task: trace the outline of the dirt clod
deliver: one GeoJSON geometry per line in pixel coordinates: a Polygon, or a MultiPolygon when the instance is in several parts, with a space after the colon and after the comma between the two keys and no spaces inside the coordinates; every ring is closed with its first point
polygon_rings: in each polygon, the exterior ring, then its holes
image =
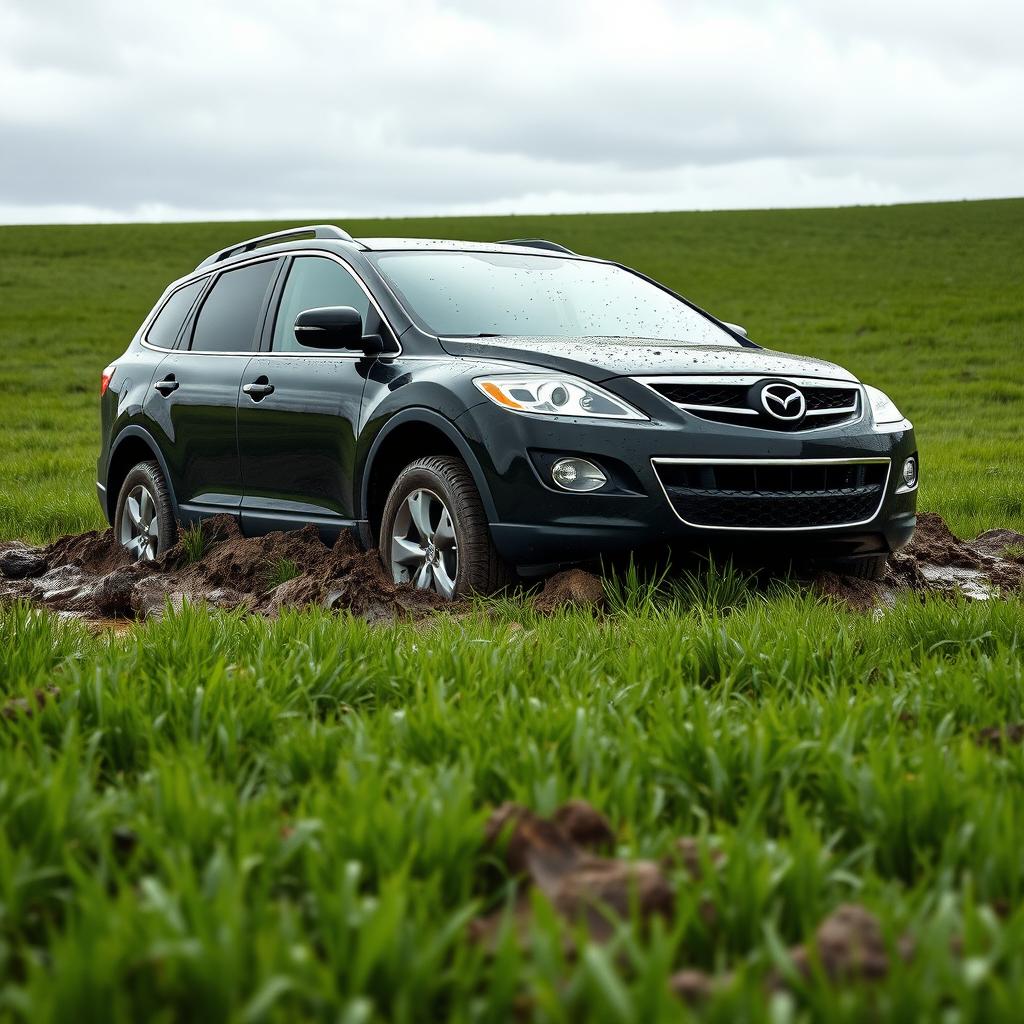
{"type": "MultiPolygon", "coordinates": [[[[675,893],[662,865],[648,860],[625,860],[595,855],[589,851],[586,844],[608,845],[613,838],[606,819],[583,801],[574,801],[558,809],[548,820],[517,804],[502,804],[492,815],[485,829],[485,843],[491,850],[502,851],[509,874],[526,877],[527,882],[543,892],[557,912],[570,923],[585,923],[592,940],[605,942],[614,932],[615,920],[629,919],[634,910],[642,922],[656,915],[667,917],[674,911],[675,893]]],[[[495,936],[503,913],[479,920],[472,931],[479,940],[495,936]]],[[[529,922],[529,906],[522,892],[516,910],[516,927],[521,929],[529,922]]]]}
{"type": "Polygon", "coordinates": [[[1024,723],[1009,723],[1001,725],[995,725],[983,728],[976,734],[976,740],[979,745],[989,747],[996,750],[1001,750],[1010,745],[1018,745],[1024,742],[1024,723]]]}
{"type": "Polygon", "coordinates": [[[0,552],[0,573],[9,579],[16,580],[24,579],[42,574],[46,568],[46,560],[41,554],[33,550],[18,548],[10,548],[0,552]]]}
{"type": "Polygon", "coordinates": [[[810,943],[792,948],[790,955],[795,968],[805,978],[812,977],[816,963],[830,981],[876,980],[885,977],[889,970],[889,959],[880,923],[875,915],[859,904],[842,904],[823,920],[810,943]]]}
{"type": "Polygon", "coordinates": [[[46,687],[36,688],[29,697],[16,697],[8,699],[0,708],[0,717],[9,720],[14,720],[20,717],[32,717],[35,712],[44,708],[49,701],[54,700],[60,696],[60,688],[51,685],[46,687]]]}
{"type": "Polygon", "coordinates": [[[614,845],[615,837],[608,819],[589,804],[581,800],[572,800],[557,808],[551,820],[579,847],[597,852],[609,849],[614,845]]]}
{"type": "Polygon", "coordinates": [[[983,555],[998,558],[1005,558],[1018,563],[1024,563],[1024,534],[1008,529],[993,529],[983,533],[970,544],[973,549],[983,555]],[[1007,549],[1011,550],[1011,554],[1007,554],[1007,549]]]}
{"type": "Polygon", "coordinates": [[[675,972],[669,979],[669,988],[672,993],[689,1005],[696,1005],[705,1001],[711,997],[717,989],[725,986],[730,979],[729,975],[713,975],[701,970],[689,968],[675,972]]]}
{"type": "Polygon", "coordinates": [[[545,582],[542,592],[533,599],[536,610],[545,614],[550,614],[560,608],[568,606],[599,608],[603,607],[605,601],[604,584],[600,578],[581,569],[573,568],[553,575],[545,582]]]}

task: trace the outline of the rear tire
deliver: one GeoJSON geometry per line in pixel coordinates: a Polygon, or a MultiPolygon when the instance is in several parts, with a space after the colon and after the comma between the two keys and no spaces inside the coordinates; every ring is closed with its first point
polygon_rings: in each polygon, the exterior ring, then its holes
{"type": "Polygon", "coordinates": [[[511,582],[512,572],[494,548],[480,497],[468,468],[460,459],[448,456],[428,456],[415,460],[398,475],[385,505],[380,530],[380,553],[386,570],[396,583],[411,583],[421,589],[431,589],[449,599],[457,599],[473,593],[488,595],[501,590],[511,582]]]}
{"type": "Polygon", "coordinates": [[[831,567],[838,573],[851,577],[877,582],[883,579],[888,562],[888,555],[872,555],[835,562],[831,567]]]}
{"type": "Polygon", "coordinates": [[[175,543],[177,531],[168,487],[157,462],[147,461],[136,465],[130,470],[123,483],[118,496],[114,522],[115,537],[125,547],[133,561],[152,560],[175,543]]]}

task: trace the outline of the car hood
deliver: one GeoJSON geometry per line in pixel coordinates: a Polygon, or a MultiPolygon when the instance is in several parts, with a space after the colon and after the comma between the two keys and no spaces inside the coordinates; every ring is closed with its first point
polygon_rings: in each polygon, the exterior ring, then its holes
{"type": "Polygon", "coordinates": [[[686,345],[653,341],[597,337],[568,338],[504,337],[483,340],[442,338],[442,346],[453,355],[488,360],[506,360],[530,364],[535,367],[569,372],[596,383],[619,376],[731,373],[818,377],[854,381],[855,377],[842,367],[827,361],[754,347],[686,345]]]}

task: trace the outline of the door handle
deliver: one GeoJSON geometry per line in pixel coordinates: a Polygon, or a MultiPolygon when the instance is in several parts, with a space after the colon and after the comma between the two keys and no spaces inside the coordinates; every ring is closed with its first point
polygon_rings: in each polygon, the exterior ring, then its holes
{"type": "Polygon", "coordinates": [[[153,389],[159,392],[163,397],[167,397],[174,391],[178,389],[179,385],[172,374],[166,378],[153,384],[153,389]]]}
{"type": "Polygon", "coordinates": [[[255,402],[259,401],[266,396],[273,393],[275,389],[266,376],[260,376],[256,381],[243,385],[241,390],[250,397],[251,400],[255,402]]]}

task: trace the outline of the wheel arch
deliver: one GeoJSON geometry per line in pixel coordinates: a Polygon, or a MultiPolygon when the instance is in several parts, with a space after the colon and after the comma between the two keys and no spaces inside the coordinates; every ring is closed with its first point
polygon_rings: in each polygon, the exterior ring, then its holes
{"type": "Polygon", "coordinates": [[[165,480],[175,519],[180,519],[178,505],[171,477],[165,460],[153,436],[141,426],[133,424],[122,429],[112,444],[106,471],[106,513],[108,522],[113,523],[116,510],[116,503],[122,484],[130,471],[137,463],[153,460],[157,462],[165,480]]]}
{"type": "Polygon", "coordinates": [[[361,518],[367,520],[372,542],[377,541],[384,505],[396,478],[403,468],[416,459],[428,455],[455,455],[465,463],[472,476],[489,521],[495,518],[493,501],[480,462],[466,439],[450,420],[428,408],[409,408],[393,416],[376,436],[367,453],[360,482],[359,505],[361,518]]]}

